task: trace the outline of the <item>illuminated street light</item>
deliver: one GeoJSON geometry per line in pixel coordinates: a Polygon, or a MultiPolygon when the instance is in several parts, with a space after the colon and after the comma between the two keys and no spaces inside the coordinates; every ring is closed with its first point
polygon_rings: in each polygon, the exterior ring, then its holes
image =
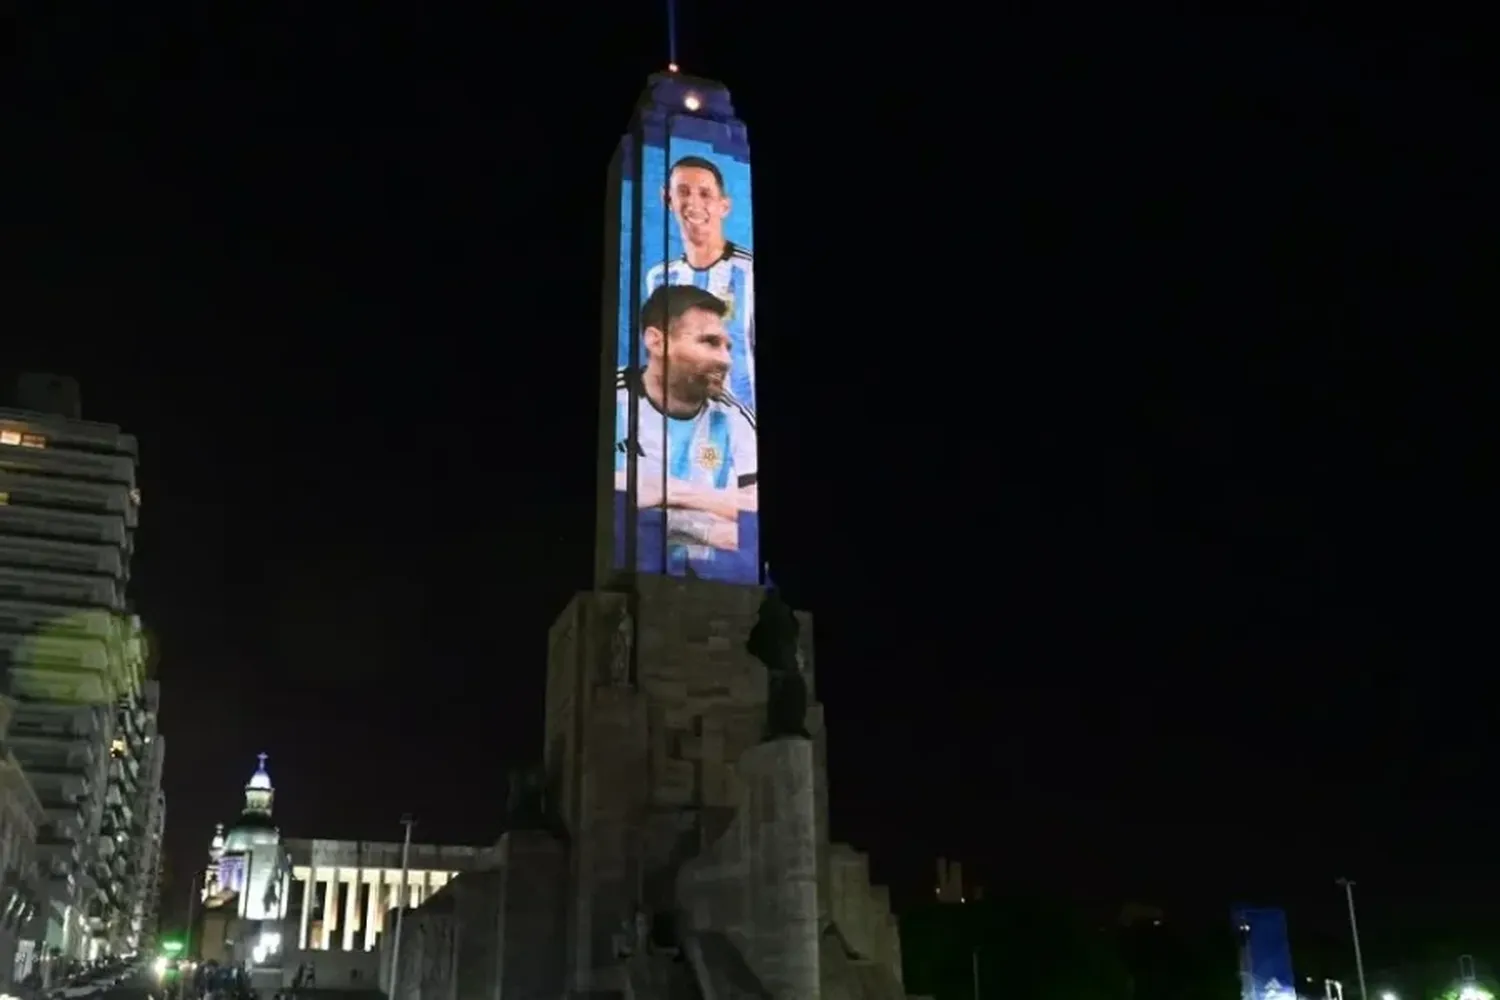
{"type": "Polygon", "coordinates": [[[1380,995],[1380,1000],[1398,1000],[1397,995],[1391,991],[1383,991],[1380,995]]]}

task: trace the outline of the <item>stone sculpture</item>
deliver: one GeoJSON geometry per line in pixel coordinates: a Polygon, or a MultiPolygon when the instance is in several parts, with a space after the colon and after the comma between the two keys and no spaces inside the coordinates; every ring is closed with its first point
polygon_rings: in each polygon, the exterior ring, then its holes
{"type": "Polygon", "coordinates": [[[627,686],[630,681],[630,666],[633,626],[633,620],[628,608],[621,607],[611,641],[610,683],[617,686],[627,686]]]}
{"type": "Polygon", "coordinates": [[[544,769],[537,764],[513,770],[510,776],[506,809],[507,825],[510,830],[550,830],[554,825],[547,792],[548,782],[544,769]]]}
{"type": "Polygon", "coordinates": [[[799,643],[800,625],[793,610],[775,587],[768,589],[746,643],[746,650],[767,667],[768,675],[768,693],[765,732],[766,740],[789,736],[810,738],[805,727],[808,698],[807,683],[801,667],[799,643]]]}

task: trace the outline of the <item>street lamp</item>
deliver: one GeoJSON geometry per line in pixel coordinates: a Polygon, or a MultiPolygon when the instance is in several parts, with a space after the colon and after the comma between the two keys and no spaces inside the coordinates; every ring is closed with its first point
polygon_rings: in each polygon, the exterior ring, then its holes
{"type": "Polygon", "coordinates": [[[409,866],[412,830],[415,820],[409,813],[401,818],[404,829],[404,836],[402,854],[401,880],[393,935],[387,996],[396,996],[399,988],[399,981],[398,977],[403,917],[407,902],[409,866]]]}
{"type": "Polygon", "coordinates": [[[1366,984],[1358,931],[1353,894],[1354,881],[1342,877],[1335,882],[1344,888],[1346,896],[1360,995],[1360,1000],[1367,1000],[1366,984]]]}
{"type": "Polygon", "coordinates": [[[197,895],[197,885],[200,878],[206,875],[207,868],[195,872],[190,880],[186,924],[182,951],[185,957],[192,958],[193,920],[194,907],[197,895]]]}

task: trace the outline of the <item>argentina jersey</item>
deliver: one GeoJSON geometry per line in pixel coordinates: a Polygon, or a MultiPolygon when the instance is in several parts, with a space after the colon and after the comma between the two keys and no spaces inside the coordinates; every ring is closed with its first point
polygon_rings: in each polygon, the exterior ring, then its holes
{"type": "MultiPolygon", "coordinates": [[[[680,572],[686,565],[705,578],[732,578],[743,570],[739,551],[745,519],[754,520],[753,500],[744,511],[741,493],[756,485],[758,463],[755,422],[750,410],[732,399],[710,400],[691,418],[666,417],[643,392],[638,395],[637,493],[639,508],[638,561],[642,570],[680,572]],[[660,565],[664,552],[667,566],[660,565]]],[[[622,371],[617,378],[615,472],[616,490],[627,489],[629,447],[626,440],[633,373],[622,371]]],[[[754,543],[754,534],[744,542],[754,543]]]]}
{"type": "Polygon", "coordinates": [[[727,243],[720,259],[705,269],[694,269],[685,258],[656,265],[647,272],[645,294],[649,295],[666,281],[673,285],[692,285],[709,292],[728,304],[725,326],[731,340],[730,394],[753,412],[756,406],[754,371],[754,292],[753,259],[751,252],[732,243],[727,243]]]}

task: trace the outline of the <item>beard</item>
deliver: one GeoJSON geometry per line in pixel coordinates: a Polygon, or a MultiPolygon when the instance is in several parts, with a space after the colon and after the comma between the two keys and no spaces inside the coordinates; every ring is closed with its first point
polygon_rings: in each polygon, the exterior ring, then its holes
{"type": "Polygon", "coordinates": [[[728,381],[728,371],[715,370],[684,375],[679,379],[673,378],[678,398],[700,402],[712,399],[716,400],[723,396],[727,389],[728,381]]]}

